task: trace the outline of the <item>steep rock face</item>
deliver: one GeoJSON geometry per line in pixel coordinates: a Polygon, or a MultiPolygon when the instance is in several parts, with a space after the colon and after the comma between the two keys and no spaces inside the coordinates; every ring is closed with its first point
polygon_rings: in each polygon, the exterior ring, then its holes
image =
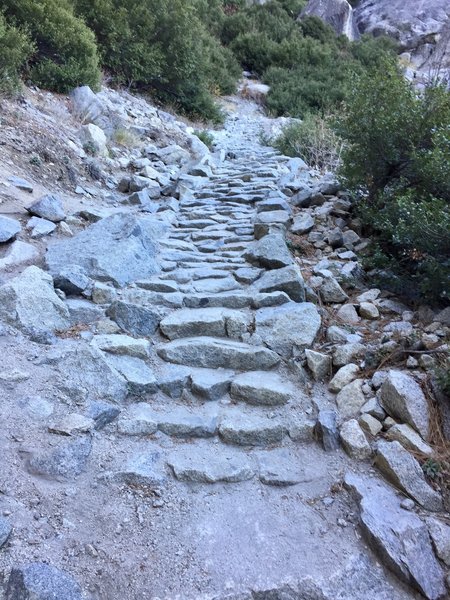
{"type": "Polygon", "coordinates": [[[310,0],[305,8],[301,13],[300,18],[310,15],[317,16],[332,26],[338,34],[345,34],[349,39],[354,40],[358,38],[359,34],[354,17],[353,9],[347,0],[310,0]]]}
{"type": "Polygon", "coordinates": [[[386,35],[396,40],[404,52],[403,59],[407,76],[428,79],[438,73],[447,79],[450,66],[450,5],[448,0],[415,0],[415,2],[406,2],[402,0],[361,0],[353,10],[347,0],[310,0],[302,12],[300,18],[306,15],[316,15],[331,25],[338,34],[344,34],[352,40],[365,33],[370,33],[376,36],[386,35]]]}

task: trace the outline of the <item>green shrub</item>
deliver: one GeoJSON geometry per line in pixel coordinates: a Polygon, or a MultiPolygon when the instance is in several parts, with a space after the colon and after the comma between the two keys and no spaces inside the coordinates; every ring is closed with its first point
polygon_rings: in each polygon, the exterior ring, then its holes
{"type": "Polygon", "coordinates": [[[28,35],[17,28],[7,24],[2,14],[0,12],[0,44],[1,48],[0,59],[0,92],[5,92],[9,93],[15,91],[19,85],[19,74],[22,68],[34,51],[34,47],[28,35]]]}
{"type": "Polygon", "coordinates": [[[369,260],[372,266],[394,276],[388,284],[396,291],[412,298],[447,304],[450,300],[450,93],[439,85],[431,86],[419,94],[402,75],[394,62],[386,62],[380,67],[372,69],[355,81],[354,90],[350,93],[345,110],[337,125],[337,131],[345,141],[341,173],[344,182],[357,198],[361,218],[376,242],[369,260]]]}
{"type": "Polygon", "coordinates": [[[209,149],[212,149],[214,142],[214,138],[208,131],[204,130],[195,130],[194,133],[209,149]]]}
{"type": "Polygon", "coordinates": [[[8,20],[27,29],[37,47],[37,52],[31,65],[30,74],[31,80],[38,85],[60,92],[66,92],[76,86],[83,84],[89,85],[95,89],[99,86],[100,74],[98,58],[94,35],[81,19],[76,17],[68,0],[3,0],[2,7],[8,20]]]}
{"type": "Polygon", "coordinates": [[[272,142],[274,146],[287,156],[300,157],[309,165],[317,169],[330,171],[334,170],[338,167],[342,150],[342,142],[336,134],[330,125],[331,117],[324,118],[319,115],[307,115],[302,122],[296,122],[287,126],[279,137],[272,142]]]}

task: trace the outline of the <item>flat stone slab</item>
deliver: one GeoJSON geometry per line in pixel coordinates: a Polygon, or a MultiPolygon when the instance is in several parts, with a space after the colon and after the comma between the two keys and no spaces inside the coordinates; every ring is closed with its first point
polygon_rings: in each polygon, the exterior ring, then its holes
{"type": "Polygon", "coordinates": [[[78,266],[84,269],[87,276],[100,281],[110,281],[119,286],[123,286],[136,280],[145,278],[157,272],[159,268],[155,257],[158,252],[157,242],[165,231],[165,227],[161,222],[151,218],[139,218],[127,213],[118,213],[97,222],[72,238],[57,242],[48,247],[46,258],[47,266],[51,274],[56,275],[70,266],[78,266]]]}
{"type": "Polygon", "coordinates": [[[285,267],[293,263],[293,258],[288,248],[283,235],[279,234],[270,234],[253,243],[252,245],[243,255],[246,260],[251,263],[269,269],[276,269],[285,267]]]}
{"type": "Polygon", "coordinates": [[[191,372],[191,389],[193,393],[207,400],[218,400],[229,391],[234,374],[234,372],[226,369],[193,369],[191,372]]]}
{"type": "Polygon", "coordinates": [[[137,396],[145,394],[152,394],[156,393],[158,386],[153,370],[141,359],[129,356],[111,355],[105,357],[108,364],[119,372],[127,381],[129,393],[137,396]]]}
{"type": "Polygon", "coordinates": [[[191,437],[206,438],[216,435],[218,428],[218,407],[212,404],[208,404],[202,407],[189,408],[180,406],[170,407],[165,411],[153,411],[153,417],[157,424],[158,429],[167,435],[175,437],[191,437]]]}
{"type": "Polygon", "coordinates": [[[172,313],[160,321],[160,328],[163,334],[171,340],[188,337],[206,336],[217,337],[234,337],[229,335],[231,329],[227,326],[229,322],[238,320],[242,322],[248,320],[244,314],[240,312],[218,307],[216,308],[188,309],[183,309],[172,313]]]}
{"type": "Polygon", "coordinates": [[[0,258],[0,271],[1,271],[35,261],[39,257],[39,253],[33,245],[17,240],[8,247],[7,253],[0,258]]]}
{"type": "Polygon", "coordinates": [[[192,445],[188,448],[183,448],[183,452],[179,451],[169,456],[168,464],[172,469],[176,478],[180,481],[211,484],[220,482],[233,483],[248,480],[253,478],[255,471],[245,454],[235,452],[230,449],[221,447],[205,448],[198,448],[192,445]]]}
{"type": "Polygon", "coordinates": [[[157,352],[160,357],[169,362],[191,366],[209,368],[221,368],[240,370],[252,370],[269,369],[278,364],[279,358],[277,354],[261,346],[251,346],[246,344],[225,339],[217,339],[209,337],[196,337],[177,340],[158,346],[157,352]]]}
{"type": "Polygon", "coordinates": [[[271,419],[267,417],[246,413],[237,409],[230,409],[221,417],[219,428],[219,433],[224,442],[237,445],[250,446],[264,446],[281,443],[284,436],[284,426],[280,423],[278,419],[271,419]]]}
{"type": "Polygon", "coordinates": [[[273,406],[286,404],[291,399],[295,396],[295,390],[291,383],[287,381],[275,373],[262,371],[253,371],[251,372],[243,373],[236,376],[232,383],[230,394],[233,399],[244,401],[249,404],[273,406]]]}
{"type": "Polygon", "coordinates": [[[167,479],[163,457],[160,451],[152,446],[147,450],[134,455],[129,459],[114,473],[113,478],[116,481],[121,481],[129,485],[149,487],[157,487],[163,485],[167,479]]]}
{"type": "Polygon", "coordinates": [[[144,359],[148,357],[150,349],[150,344],[148,340],[142,339],[138,339],[128,336],[120,334],[106,334],[102,335],[95,335],[92,341],[92,345],[105,352],[118,355],[124,355],[144,359]]]}
{"type": "Polygon", "coordinates": [[[364,535],[372,547],[389,569],[404,581],[418,589],[428,600],[437,600],[445,595],[444,574],[433,552],[426,525],[415,513],[400,508],[400,500],[391,488],[374,479],[362,478],[348,472],[345,478],[345,484],[355,495],[359,501],[361,512],[361,524],[364,535]]]}
{"type": "Polygon", "coordinates": [[[279,487],[291,486],[300,483],[308,483],[326,477],[326,468],[323,462],[319,463],[317,460],[313,465],[306,460],[303,460],[303,456],[284,448],[279,448],[272,450],[258,451],[257,458],[259,466],[259,477],[261,482],[268,485],[279,487]]]}

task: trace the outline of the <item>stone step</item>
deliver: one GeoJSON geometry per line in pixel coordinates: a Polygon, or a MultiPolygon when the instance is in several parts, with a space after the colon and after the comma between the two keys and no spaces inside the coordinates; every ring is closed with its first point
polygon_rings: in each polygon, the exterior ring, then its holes
{"type": "Polygon", "coordinates": [[[232,341],[228,339],[219,339],[211,337],[193,337],[178,339],[165,344],[160,344],[157,348],[158,355],[168,362],[184,365],[207,368],[223,368],[241,371],[258,370],[264,370],[274,368],[281,360],[276,353],[261,346],[253,346],[240,342],[232,341]]]}
{"type": "Polygon", "coordinates": [[[292,384],[276,373],[261,371],[251,371],[253,372],[244,373],[237,375],[232,381],[230,393],[231,398],[239,401],[243,401],[249,404],[256,405],[274,406],[287,404],[296,394],[296,390],[292,384]]]}
{"type": "Polygon", "coordinates": [[[209,336],[210,337],[227,337],[239,339],[247,330],[251,321],[251,316],[239,311],[223,308],[208,308],[194,309],[186,308],[174,312],[163,319],[160,323],[160,328],[163,334],[171,340],[187,337],[209,336]]]}

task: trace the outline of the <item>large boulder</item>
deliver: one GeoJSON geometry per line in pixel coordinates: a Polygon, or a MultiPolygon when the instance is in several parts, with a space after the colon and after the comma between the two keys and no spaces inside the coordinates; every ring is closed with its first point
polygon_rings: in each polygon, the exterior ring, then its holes
{"type": "Polygon", "coordinates": [[[161,222],[148,218],[139,218],[126,213],[118,213],[99,221],[74,237],[54,243],[48,248],[46,258],[47,266],[52,275],[56,276],[66,269],[80,266],[88,277],[102,281],[109,281],[118,286],[123,286],[138,279],[145,278],[157,272],[159,268],[155,259],[158,252],[158,240],[163,234],[165,227],[161,222]]]}
{"type": "Polygon", "coordinates": [[[263,343],[272,350],[284,357],[289,358],[296,352],[301,352],[312,346],[321,326],[321,318],[315,306],[311,303],[298,303],[290,302],[280,306],[263,308],[258,310],[255,315],[255,333],[258,338],[262,339],[263,343]]]}
{"type": "Polygon", "coordinates": [[[51,276],[35,266],[27,267],[24,272],[4,285],[0,287],[0,319],[23,330],[62,330],[70,327],[70,319],[68,309],[62,300],[55,293],[51,276]]]}
{"type": "Polygon", "coordinates": [[[345,484],[355,495],[359,501],[361,513],[361,525],[364,536],[386,566],[405,582],[412,585],[430,600],[436,600],[445,596],[444,574],[433,552],[426,525],[417,515],[412,512],[402,509],[400,505],[401,501],[390,488],[374,479],[362,478],[350,473],[345,476],[345,484]]]}
{"type": "Polygon", "coordinates": [[[300,15],[300,19],[309,16],[317,16],[333,27],[337,34],[341,34],[345,35],[351,40],[358,39],[359,35],[358,29],[354,21],[353,8],[347,0],[310,0],[300,15]]]}

